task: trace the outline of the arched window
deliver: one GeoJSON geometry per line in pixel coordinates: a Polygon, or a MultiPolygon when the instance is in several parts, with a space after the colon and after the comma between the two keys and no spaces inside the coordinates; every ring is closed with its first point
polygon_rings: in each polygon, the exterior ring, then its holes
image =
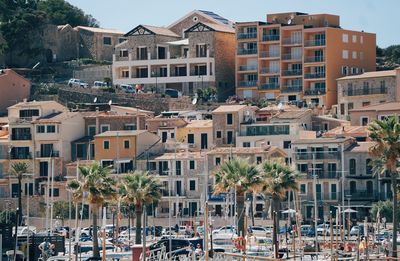
{"type": "Polygon", "coordinates": [[[356,181],[350,181],[350,194],[354,193],[358,190],[357,189],[356,181]]]}
{"type": "Polygon", "coordinates": [[[349,162],[349,169],[350,175],[355,175],[356,173],[356,160],[354,159],[350,159],[349,162]]]}
{"type": "Polygon", "coordinates": [[[372,164],[371,166],[372,160],[370,159],[366,159],[366,174],[368,175],[372,175],[373,169],[372,164]]]}
{"type": "Polygon", "coordinates": [[[367,195],[368,194],[372,194],[373,192],[373,182],[371,181],[367,181],[366,186],[367,195]]]}

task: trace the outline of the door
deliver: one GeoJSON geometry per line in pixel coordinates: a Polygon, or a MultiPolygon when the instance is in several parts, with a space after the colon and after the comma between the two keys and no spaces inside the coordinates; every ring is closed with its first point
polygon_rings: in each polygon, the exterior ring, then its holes
{"type": "Polygon", "coordinates": [[[48,175],[48,164],[49,166],[48,162],[40,162],[39,169],[40,167],[40,177],[47,177],[48,175]]]}
{"type": "Polygon", "coordinates": [[[208,147],[208,138],[207,133],[202,133],[201,136],[201,149],[207,149],[208,147]]]}
{"type": "Polygon", "coordinates": [[[233,131],[227,131],[227,144],[233,144],[233,131]]]}
{"type": "Polygon", "coordinates": [[[162,143],[165,143],[167,141],[168,133],[166,132],[162,132],[162,143]]]}
{"type": "Polygon", "coordinates": [[[176,181],[176,194],[178,195],[182,195],[182,181],[176,181]]]}
{"type": "Polygon", "coordinates": [[[51,157],[52,155],[53,148],[53,144],[42,144],[40,145],[41,151],[40,156],[43,157],[51,157]]]}
{"type": "Polygon", "coordinates": [[[357,190],[357,186],[355,181],[351,181],[350,184],[350,194],[355,193],[357,190]]]}
{"type": "Polygon", "coordinates": [[[189,202],[189,215],[191,216],[195,216],[197,211],[197,202],[189,202]]]}

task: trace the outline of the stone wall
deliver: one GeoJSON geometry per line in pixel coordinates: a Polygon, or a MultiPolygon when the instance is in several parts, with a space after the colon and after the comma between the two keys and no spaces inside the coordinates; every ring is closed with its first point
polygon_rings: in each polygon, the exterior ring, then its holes
{"type": "Polygon", "coordinates": [[[107,77],[111,79],[112,77],[112,66],[110,65],[103,65],[101,66],[94,66],[90,67],[82,68],[78,70],[74,70],[74,77],[82,80],[89,84],[91,87],[94,83],[94,81],[102,81],[107,77]]]}

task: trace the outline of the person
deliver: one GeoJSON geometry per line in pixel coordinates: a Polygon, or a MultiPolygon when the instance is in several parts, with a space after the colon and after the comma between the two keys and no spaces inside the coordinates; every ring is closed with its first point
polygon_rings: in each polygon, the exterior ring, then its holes
{"type": "Polygon", "coordinates": [[[386,237],[385,237],[382,243],[384,248],[384,252],[387,258],[389,255],[389,246],[388,248],[389,243],[386,237]]]}
{"type": "Polygon", "coordinates": [[[202,249],[200,244],[199,243],[196,245],[195,254],[201,256],[203,253],[202,249]]]}
{"type": "Polygon", "coordinates": [[[44,260],[46,260],[51,256],[52,256],[54,252],[55,246],[49,242],[48,238],[45,238],[45,239],[38,247],[41,252],[41,254],[44,260]]]}

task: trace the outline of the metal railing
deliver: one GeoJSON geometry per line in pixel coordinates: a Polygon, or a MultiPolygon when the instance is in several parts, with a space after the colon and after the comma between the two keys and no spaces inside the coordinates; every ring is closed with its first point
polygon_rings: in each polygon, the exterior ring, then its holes
{"type": "Polygon", "coordinates": [[[302,44],[302,39],[294,38],[284,38],[282,42],[285,45],[298,45],[302,44]]]}
{"type": "Polygon", "coordinates": [[[276,58],[274,57],[279,58],[280,56],[280,52],[275,52],[261,51],[260,53],[260,57],[263,58],[276,58]]]}
{"type": "Polygon", "coordinates": [[[239,83],[239,87],[256,87],[258,82],[256,81],[240,81],[239,83]]]}
{"type": "Polygon", "coordinates": [[[319,40],[314,39],[312,40],[305,40],[304,45],[305,47],[320,46],[325,46],[326,44],[326,40],[324,39],[317,39],[319,40]]]}
{"type": "Polygon", "coordinates": [[[11,140],[30,140],[32,139],[32,135],[30,134],[12,134],[11,136],[11,140]]]}
{"type": "Polygon", "coordinates": [[[302,85],[285,85],[287,86],[283,86],[281,90],[282,93],[288,93],[297,92],[301,92],[302,90],[302,85]]]}
{"type": "Polygon", "coordinates": [[[371,87],[373,88],[351,89],[343,90],[343,96],[350,96],[367,95],[382,94],[386,94],[387,92],[387,88],[385,87],[371,87]]]}
{"type": "Polygon", "coordinates": [[[323,73],[306,73],[304,76],[305,79],[312,79],[325,78],[326,75],[324,71],[323,73]]]}
{"type": "Polygon", "coordinates": [[[251,33],[238,33],[237,35],[237,39],[253,39],[257,38],[257,32],[253,32],[251,33]]]}
{"type": "Polygon", "coordinates": [[[304,60],[306,64],[307,63],[312,63],[319,62],[323,62],[325,61],[325,57],[323,56],[307,56],[307,58],[306,56],[304,60]]]}
{"type": "Polygon", "coordinates": [[[59,157],[60,154],[59,151],[51,150],[53,151],[36,151],[35,156],[36,154],[36,157],[40,158],[55,157],[59,157]]]}
{"type": "Polygon", "coordinates": [[[274,68],[264,67],[260,69],[260,74],[278,74],[280,73],[280,69],[278,68],[274,68]]]}
{"type": "Polygon", "coordinates": [[[308,89],[310,90],[305,90],[304,93],[304,95],[310,95],[308,96],[317,95],[322,95],[326,94],[326,90],[324,89],[308,89]]]}
{"type": "Polygon", "coordinates": [[[277,83],[265,83],[267,84],[260,85],[259,89],[262,90],[278,90],[280,87],[281,86],[277,83]]]}
{"type": "Polygon", "coordinates": [[[240,55],[248,55],[257,54],[257,49],[253,48],[255,49],[238,49],[237,54],[240,55]]]}
{"type": "Polygon", "coordinates": [[[257,70],[257,66],[253,65],[254,66],[250,65],[240,65],[239,67],[239,71],[252,71],[257,70]]]}
{"type": "Polygon", "coordinates": [[[297,76],[302,75],[302,70],[284,70],[283,72],[282,70],[282,75],[285,76],[297,76]]]}
{"type": "Polygon", "coordinates": [[[300,55],[294,55],[290,53],[286,53],[288,54],[282,54],[282,60],[301,60],[302,58],[302,56],[300,55]]]}
{"type": "Polygon", "coordinates": [[[269,34],[266,34],[262,35],[262,41],[278,41],[280,40],[280,36],[278,35],[269,34]]]}
{"type": "Polygon", "coordinates": [[[295,159],[298,160],[310,160],[317,159],[315,160],[322,159],[340,159],[340,152],[314,152],[316,153],[309,152],[305,152],[303,153],[299,152],[295,154],[295,159]]]}
{"type": "Polygon", "coordinates": [[[10,155],[10,159],[13,160],[29,159],[32,159],[32,154],[30,153],[11,153],[10,155]]]}

